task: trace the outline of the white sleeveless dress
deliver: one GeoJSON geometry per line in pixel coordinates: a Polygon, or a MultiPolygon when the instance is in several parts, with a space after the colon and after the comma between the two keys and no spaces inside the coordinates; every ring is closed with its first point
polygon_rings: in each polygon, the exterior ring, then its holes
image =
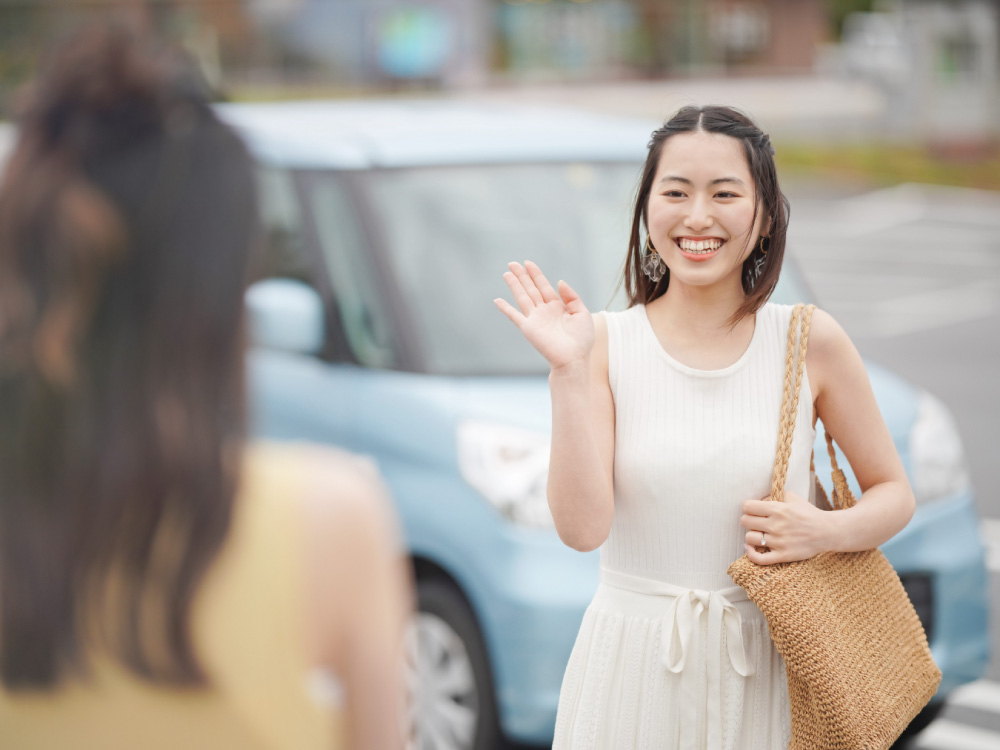
{"type": "MultiPolygon", "coordinates": [[[[584,618],[565,673],[559,703],[553,750],[786,750],[790,736],[790,715],[784,662],[772,644],[764,616],[727,575],[727,567],[744,553],[745,530],[739,525],[743,500],[763,498],[769,493],[782,396],[787,333],[792,307],[768,303],[758,312],[751,343],[737,362],[722,370],[698,371],[675,360],[662,348],[641,305],[608,315],[609,378],[615,405],[614,519],[609,537],[601,548],[601,582],[584,618]]],[[[810,456],[815,435],[808,377],[803,378],[786,489],[811,498],[810,456]]]]}

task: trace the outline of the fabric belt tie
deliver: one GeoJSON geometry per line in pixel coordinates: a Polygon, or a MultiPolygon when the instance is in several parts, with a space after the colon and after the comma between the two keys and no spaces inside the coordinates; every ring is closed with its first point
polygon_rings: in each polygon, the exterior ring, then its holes
{"type": "MultiPolygon", "coordinates": [[[[665,668],[676,675],[683,673],[688,654],[698,652],[699,624],[702,617],[707,618],[707,637],[710,645],[707,650],[707,750],[722,750],[722,662],[719,650],[711,646],[718,643],[725,627],[729,660],[736,672],[744,678],[752,675],[754,670],[746,651],[742,635],[742,619],[733,602],[749,601],[745,591],[737,586],[714,591],[688,589],[665,582],[610,570],[602,567],[600,571],[601,582],[614,587],[646,595],[673,597],[661,625],[660,661],[665,668]]],[[[697,676],[688,674],[681,684],[688,688],[683,691],[685,714],[696,717],[699,697],[691,686],[697,683],[697,676]]],[[[686,742],[682,736],[681,750],[695,750],[694,737],[689,734],[686,742]]]]}

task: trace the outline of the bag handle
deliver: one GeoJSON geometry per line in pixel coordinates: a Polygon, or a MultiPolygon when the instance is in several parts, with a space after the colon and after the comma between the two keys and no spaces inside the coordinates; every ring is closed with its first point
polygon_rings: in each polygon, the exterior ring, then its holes
{"type": "Polygon", "coordinates": [[[838,462],[836,456],[833,436],[824,428],[824,432],[831,464],[832,492],[832,507],[837,510],[853,507],[856,503],[856,499],[838,462]]]}
{"type": "Polygon", "coordinates": [[[827,445],[827,449],[831,464],[832,471],[840,471],[835,451],[834,442],[833,438],[824,426],[824,433],[827,445]]]}
{"type": "MultiPolygon", "coordinates": [[[[772,479],[771,500],[780,500],[783,496],[792,444],[795,422],[797,418],[798,406],[812,316],[815,306],[799,303],[793,309],[788,330],[782,408],[779,422],[780,426],[772,479]]],[[[832,452],[832,442],[827,432],[828,448],[832,452]]]]}

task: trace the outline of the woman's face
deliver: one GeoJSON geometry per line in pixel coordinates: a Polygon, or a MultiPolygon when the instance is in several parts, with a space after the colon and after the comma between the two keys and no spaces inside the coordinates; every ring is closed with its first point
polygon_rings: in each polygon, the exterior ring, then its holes
{"type": "Polygon", "coordinates": [[[740,141],[727,135],[695,131],[672,136],[664,143],[647,205],[647,226],[652,243],[670,270],[672,286],[675,282],[696,286],[740,283],[741,265],[757,241],[763,215],[754,222],[755,187],[740,141]]]}

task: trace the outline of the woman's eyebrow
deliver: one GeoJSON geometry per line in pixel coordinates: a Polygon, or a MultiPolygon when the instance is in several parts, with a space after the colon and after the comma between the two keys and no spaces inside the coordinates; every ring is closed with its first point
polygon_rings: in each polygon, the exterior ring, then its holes
{"type": "MultiPolygon", "coordinates": [[[[745,187],[745,183],[741,179],[734,177],[720,177],[710,181],[709,185],[716,185],[722,183],[734,183],[745,187]]],[[[693,183],[690,179],[676,175],[664,175],[660,181],[661,183],[674,181],[683,183],[684,184],[693,185],[693,183]]]]}

